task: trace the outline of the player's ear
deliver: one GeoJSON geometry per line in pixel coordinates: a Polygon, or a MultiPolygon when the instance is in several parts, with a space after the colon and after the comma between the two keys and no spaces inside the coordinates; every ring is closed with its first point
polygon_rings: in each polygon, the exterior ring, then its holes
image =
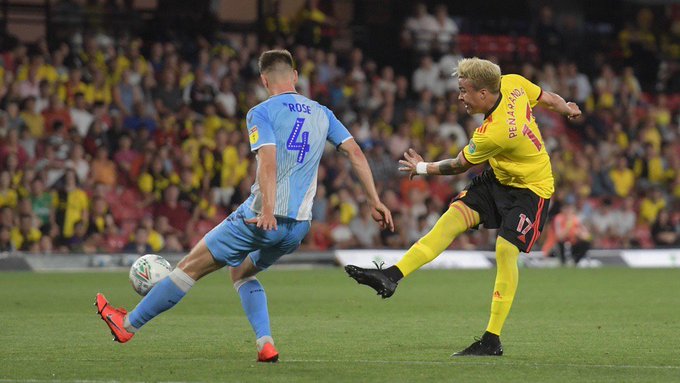
{"type": "Polygon", "coordinates": [[[293,70],[293,84],[297,84],[298,80],[298,74],[297,70],[293,70]]]}
{"type": "Polygon", "coordinates": [[[268,82],[266,76],[263,74],[261,74],[260,78],[262,83],[265,88],[268,88],[268,82]]]}

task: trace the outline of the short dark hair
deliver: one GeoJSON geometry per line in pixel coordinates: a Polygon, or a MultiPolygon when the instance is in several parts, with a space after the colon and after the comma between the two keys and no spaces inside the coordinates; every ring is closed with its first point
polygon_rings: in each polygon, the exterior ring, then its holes
{"type": "Polygon", "coordinates": [[[260,57],[258,62],[259,70],[261,74],[274,69],[278,64],[283,64],[289,66],[291,69],[294,68],[294,62],[291,53],[284,49],[279,50],[271,50],[263,52],[260,57]]]}

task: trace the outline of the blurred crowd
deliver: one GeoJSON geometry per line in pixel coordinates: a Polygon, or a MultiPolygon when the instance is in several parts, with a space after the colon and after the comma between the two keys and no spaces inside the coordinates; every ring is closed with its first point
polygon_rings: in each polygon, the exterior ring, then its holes
{"type": "MultiPolygon", "coordinates": [[[[26,45],[20,43],[0,53],[0,251],[59,252],[184,252],[248,197],[255,173],[255,159],[250,152],[243,118],[250,108],[268,97],[256,69],[260,52],[275,47],[247,34],[227,35],[213,41],[195,39],[196,54],[186,55],[180,42],[92,34],[51,47],[44,41],[26,45]]],[[[679,58],[680,12],[669,16],[675,35],[654,35],[644,14],[620,31],[618,45],[586,68],[573,61],[540,56],[546,47],[536,38],[538,56],[519,63],[488,55],[501,64],[504,73],[518,72],[542,87],[580,104],[585,113],[579,121],[570,122],[547,110],[534,111],[554,166],[556,192],[551,205],[551,220],[541,241],[547,253],[582,243],[598,248],[680,246],[680,96],[674,84],[679,58]],[[651,92],[642,85],[637,68],[624,55],[635,55],[638,44],[658,62],[651,92]]],[[[366,153],[384,203],[392,210],[397,228],[394,233],[379,231],[347,161],[329,145],[318,172],[319,186],[313,209],[314,224],[302,247],[308,250],[385,247],[407,248],[429,230],[452,199],[482,167],[454,177],[419,177],[411,181],[397,173],[397,160],[411,147],[429,161],[453,157],[466,145],[482,116],[468,116],[458,102],[457,80],[450,75],[462,53],[457,44],[458,27],[443,5],[430,12],[423,5],[414,16],[404,21],[402,41],[405,51],[417,56],[417,67],[408,73],[398,73],[389,65],[380,65],[359,47],[343,54],[295,42],[288,46],[295,58],[299,75],[299,92],[327,105],[344,122],[366,153]]],[[[493,249],[494,231],[469,231],[451,245],[460,249],[493,249]]]]}

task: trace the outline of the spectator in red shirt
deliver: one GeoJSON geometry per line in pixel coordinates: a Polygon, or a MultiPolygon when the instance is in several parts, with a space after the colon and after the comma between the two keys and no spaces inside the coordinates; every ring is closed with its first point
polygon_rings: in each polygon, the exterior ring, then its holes
{"type": "Polygon", "coordinates": [[[591,245],[590,239],[590,235],[578,216],[575,211],[575,207],[571,204],[566,204],[561,212],[555,216],[554,223],[555,233],[557,238],[560,258],[562,265],[568,261],[568,258],[572,258],[574,263],[578,264],[581,259],[585,256],[591,245]]]}
{"type": "Polygon", "coordinates": [[[15,155],[18,161],[18,165],[21,169],[25,166],[29,159],[28,153],[26,151],[19,143],[19,133],[17,129],[10,129],[7,134],[6,139],[2,145],[0,145],[0,166],[5,167],[7,166],[6,163],[8,157],[13,154],[15,155]]]}
{"type": "Polygon", "coordinates": [[[192,218],[191,212],[179,203],[179,190],[176,185],[171,185],[165,190],[163,201],[154,208],[154,216],[163,216],[167,218],[171,226],[181,232],[184,233],[189,222],[192,218]]]}
{"type": "Polygon", "coordinates": [[[42,112],[45,124],[45,131],[47,135],[51,134],[54,130],[54,125],[58,120],[64,125],[62,126],[71,127],[72,122],[69,109],[66,108],[63,102],[58,95],[54,94],[50,97],[49,106],[42,112]]]}

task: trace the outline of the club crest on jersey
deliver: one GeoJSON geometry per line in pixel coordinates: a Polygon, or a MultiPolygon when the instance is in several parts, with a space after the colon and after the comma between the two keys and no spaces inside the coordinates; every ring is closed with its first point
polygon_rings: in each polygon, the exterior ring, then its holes
{"type": "Polygon", "coordinates": [[[255,144],[259,139],[259,135],[257,126],[253,126],[249,131],[249,140],[251,144],[255,144]]]}
{"type": "Polygon", "coordinates": [[[470,154],[474,154],[476,150],[476,145],[472,139],[469,142],[469,144],[468,149],[470,154]]]}

